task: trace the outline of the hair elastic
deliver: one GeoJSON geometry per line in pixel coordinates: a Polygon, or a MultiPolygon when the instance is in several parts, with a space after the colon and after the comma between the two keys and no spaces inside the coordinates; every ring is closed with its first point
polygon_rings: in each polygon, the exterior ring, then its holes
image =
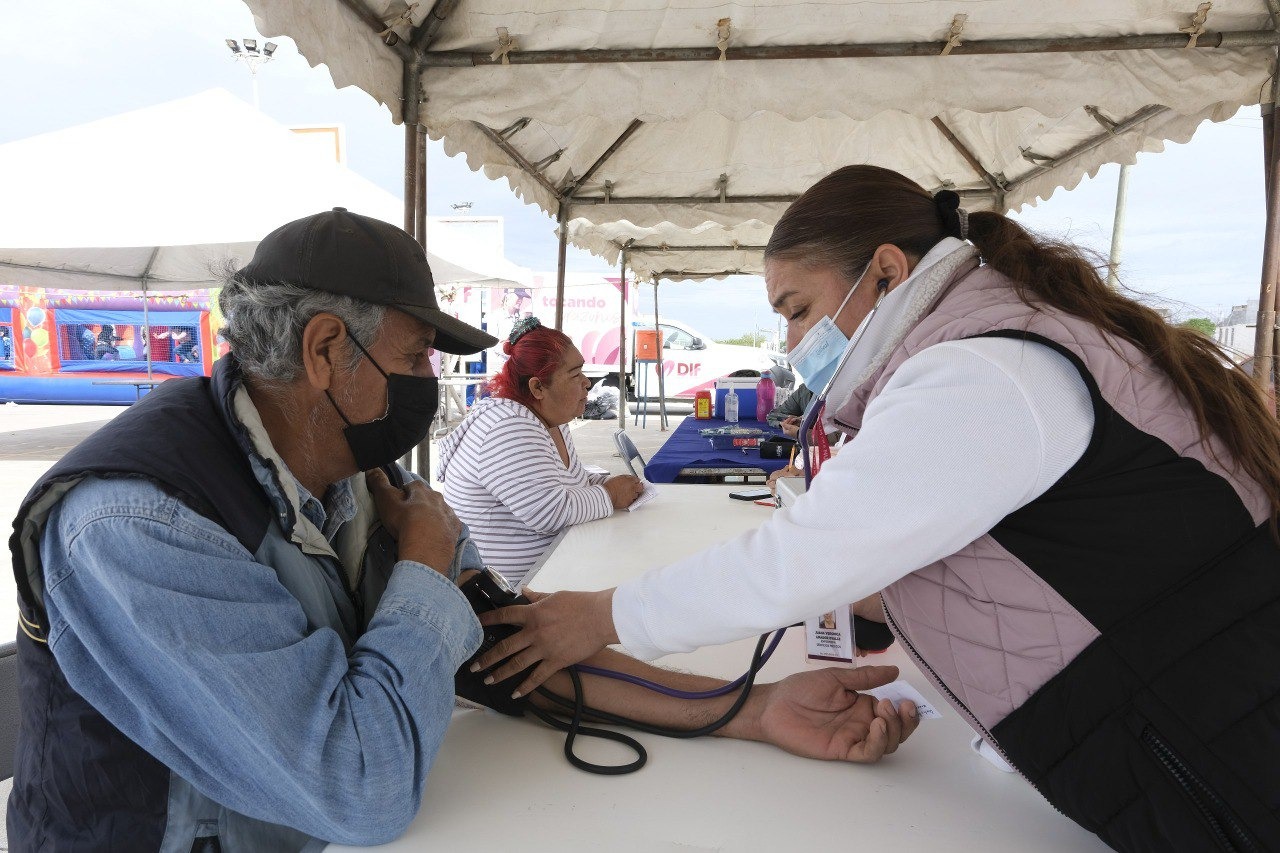
{"type": "Polygon", "coordinates": [[[542,323],[537,317],[529,316],[518,321],[514,324],[508,338],[508,343],[513,345],[522,337],[534,329],[541,327],[542,323]]]}
{"type": "Polygon", "coordinates": [[[947,234],[963,240],[967,239],[968,227],[968,212],[960,207],[960,196],[952,190],[941,190],[932,197],[947,234]]]}

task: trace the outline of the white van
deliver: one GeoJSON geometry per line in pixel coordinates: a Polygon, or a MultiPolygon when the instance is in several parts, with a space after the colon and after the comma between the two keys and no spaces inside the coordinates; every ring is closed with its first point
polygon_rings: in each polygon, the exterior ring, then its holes
{"type": "MultiPolygon", "coordinates": [[[[659,324],[663,337],[664,390],[667,397],[692,398],[698,390],[714,388],[715,379],[740,371],[764,371],[786,359],[765,349],[721,344],[680,321],[663,316],[659,324]]],[[[584,356],[584,373],[594,382],[604,378],[609,385],[617,385],[620,316],[623,309],[619,279],[590,274],[568,273],[562,328],[584,356]]],[[[482,324],[501,341],[506,338],[513,323],[525,316],[537,316],[546,326],[554,326],[557,301],[553,274],[531,274],[531,287],[501,289],[458,286],[441,291],[442,308],[474,325],[482,324]]],[[[653,317],[634,314],[632,307],[638,301],[634,284],[629,284],[625,323],[627,329],[626,374],[629,393],[656,400],[659,394],[654,363],[641,363],[642,372],[636,373],[635,331],[653,328],[653,317]]],[[[504,361],[500,344],[489,353],[489,371],[496,370],[504,361]]]]}
{"type": "MultiPolygon", "coordinates": [[[[776,357],[766,350],[745,346],[716,343],[689,326],[676,320],[660,318],[658,325],[663,341],[663,363],[665,394],[668,398],[692,398],[697,391],[713,388],[716,379],[741,371],[762,372],[776,367],[776,357]]],[[[633,390],[638,398],[658,399],[658,383],[654,363],[641,363],[633,374],[633,390]]],[[[637,317],[633,322],[631,355],[635,353],[634,330],[654,328],[653,317],[637,317]]]]}

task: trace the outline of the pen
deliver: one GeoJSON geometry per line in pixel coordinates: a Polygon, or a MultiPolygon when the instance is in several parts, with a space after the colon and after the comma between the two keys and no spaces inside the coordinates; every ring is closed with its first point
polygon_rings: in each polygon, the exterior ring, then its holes
{"type": "Polygon", "coordinates": [[[793,446],[788,464],[788,467],[793,467],[796,454],[797,450],[797,446],[793,446]]]}

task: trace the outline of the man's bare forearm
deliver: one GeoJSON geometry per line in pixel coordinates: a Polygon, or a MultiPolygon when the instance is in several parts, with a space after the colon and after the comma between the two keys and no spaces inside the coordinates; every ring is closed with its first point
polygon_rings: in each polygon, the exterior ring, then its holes
{"type": "MultiPolygon", "coordinates": [[[[692,700],[666,695],[641,686],[605,677],[583,674],[582,679],[585,704],[593,708],[648,724],[679,730],[691,730],[701,728],[717,720],[729,710],[738,696],[738,691],[717,698],[692,700]]],[[[610,649],[606,649],[587,659],[585,664],[643,678],[673,689],[688,692],[704,692],[723,687],[727,682],[720,679],[658,668],[610,649]]],[[[714,734],[755,740],[754,716],[751,712],[753,701],[749,700],[737,716],[714,734]]],[[[568,674],[562,671],[554,675],[545,685],[552,693],[568,698],[572,698],[572,686],[568,674]]],[[[535,693],[532,701],[540,708],[563,711],[563,707],[535,693]]],[[[768,685],[758,685],[753,691],[767,689],[768,685]]]]}

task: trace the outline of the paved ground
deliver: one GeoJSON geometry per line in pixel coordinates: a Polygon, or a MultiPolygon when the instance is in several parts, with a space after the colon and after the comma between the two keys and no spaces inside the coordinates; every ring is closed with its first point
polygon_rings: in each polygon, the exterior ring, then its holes
{"type": "MultiPolygon", "coordinates": [[[[1,540],[7,542],[11,523],[24,496],[41,474],[73,447],[124,410],[124,406],[45,406],[0,404],[0,520],[1,540]]],[[[574,443],[584,464],[598,465],[613,473],[626,473],[626,468],[613,443],[617,420],[604,421],[577,421],[573,426],[574,443]]],[[[688,404],[673,403],[668,405],[669,431],[659,429],[656,405],[652,406],[644,429],[627,420],[627,430],[644,459],[650,458],[680,421],[692,411],[688,404]]],[[[15,588],[11,570],[0,571],[0,626],[16,626],[15,588]]],[[[4,642],[14,629],[0,627],[0,642],[4,642]]]]}

